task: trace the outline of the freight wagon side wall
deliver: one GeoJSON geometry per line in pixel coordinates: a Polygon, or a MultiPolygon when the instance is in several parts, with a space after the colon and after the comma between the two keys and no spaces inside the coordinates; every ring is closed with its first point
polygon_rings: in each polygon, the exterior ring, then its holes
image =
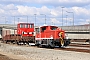
{"type": "Polygon", "coordinates": [[[11,34],[15,34],[13,33],[17,34],[17,30],[12,29],[8,29],[4,28],[2,30],[2,36],[8,35],[11,34]]]}
{"type": "Polygon", "coordinates": [[[10,34],[17,34],[17,30],[10,29],[10,34]]]}
{"type": "Polygon", "coordinates": [[[10,30],[3,30],[2,32],[2,36],[9,35],[10,34],[10,30]]]}

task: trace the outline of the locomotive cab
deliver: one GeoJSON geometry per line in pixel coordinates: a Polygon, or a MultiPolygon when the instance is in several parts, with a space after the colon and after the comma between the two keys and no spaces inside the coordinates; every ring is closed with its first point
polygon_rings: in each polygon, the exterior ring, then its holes
{"type": "Polygon", "coordinates": [[[18,23],[17,28],[17,34],[21,35],[22,37],[22,42],[23,40],[25,44],[26,43],[35,42],[34,29],[34,23],[18,23]]]}
{"type": "Polygon", "coordinates": [[[60,47],[66,45],[65,40],[65,31],[61,29],[56,26],[43,26],[39,28],[39,33],[36,34],[36,40],[35,38],[36,42],[36,45],[41,46],[45,46],[52,47],[59,46],[60,47]]]}
{"type": "Polygon", "coordinates": [[[17,33],[23,36],[33,36],[34,28],[34,24],[32,23],[19,23],[17,27],[17,33]]]}

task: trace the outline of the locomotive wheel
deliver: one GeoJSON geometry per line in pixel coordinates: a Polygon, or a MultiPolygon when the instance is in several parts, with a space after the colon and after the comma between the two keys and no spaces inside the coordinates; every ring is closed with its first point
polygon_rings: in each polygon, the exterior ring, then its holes
{"type": "Polygon", "coordinates": [[[90,41],[89,39],[89,43],[90,45],[90,41]]]}
{"type": "Polygon", "coordinates": [[[49,45],[48,47],[52,49],[53,49],[55,48],[49,45]]]}
{"type": "Polygon", "coordinates": [[[5,41],[3,42],[7,44],[7,41],[5,41]]]}
{"type": "Polygon", "coordinates": [[[59,48],[61,48],[61,45],[59,45],[59,48]]]}
{"type": "Polygon", "coordinates": [[[55,46],[54,41],[52,40],[50,40],[49,45],[50,48],[54,48],[55,46]]]}
{"type": "Polygon", "coordinates": [[[64,46],[68,46],[70,44],[70,40],[65,40],[64,42],[64,46]]]}
{"type": "Polygon", "coordinates": [[[39,49],[40,48],[44,47],[42,45],[38,45],[39,49]]]}
{"type": "Polygon", "coordinates": [[[18,41],[17,44],[18,45],[20,45],[18,41]]]}

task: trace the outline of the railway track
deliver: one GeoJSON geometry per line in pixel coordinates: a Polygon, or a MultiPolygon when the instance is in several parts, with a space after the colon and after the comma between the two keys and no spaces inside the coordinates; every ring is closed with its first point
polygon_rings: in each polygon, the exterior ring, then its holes
{"type": "Polygon", "coordinates": [[[84,49],[72,48],[55,48],[55,50],[59,50],[70,51],[81,52],[90,53],[90,49],[84,49]]]}
{"type": "MultiPolygon", "coordinates": [[[[68,46],[63,48],[55,47],[54,50],[59,50],[70,51],[81,52],[90,53],[90,44],[82,44],[76,43],[72,43],[68,46]]],[[[33,47],[38,48],[35,46],[24,45],[20,45],[8,43],[8,44],[13,45],[20,46],[29,47],[33,47]]],[[[44,48],[47,49],[49,48],[44,48]]]]}
{"type": "Polygon", "coordinates": [[[82,44],[76,43],[71,43],[69,46],[81,47],[88,47],[86,48],[90,47],[90,44],[89,43],[85,44],[86,43],[82,44]]]}
{"type": "MultiPolygon", "coordinates": [[[[68,46],[63,48],[55,47],[54,50],[60,50],[69,51],[82,52],[86,53],[90,53],[90,44],[76,44],[78,43],[72,44],[72,43],[68,46]]],[[[37,46],[32,46],[35,47],[37,46]]],[[[45,49],[47,49],[46,47],[45,49]]]]}
{"type": "Polygon", "coordinates": [[[72,43],[68,46],[64,48],[54,48],[57,50],[61,50],[70,51],[81,52],[90,53],[90,44],[88,43],[85,44],[85,42],[80,43],[82,42],[75,42],[73,43],[72,43]]]}

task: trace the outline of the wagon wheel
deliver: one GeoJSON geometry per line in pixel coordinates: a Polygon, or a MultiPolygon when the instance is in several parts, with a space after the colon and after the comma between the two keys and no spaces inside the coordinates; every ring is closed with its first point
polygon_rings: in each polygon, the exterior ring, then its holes
{"type": "Polygon", "coordinates": [[[90,41],[89,39],[89,43],[90,45],[90,41]]]}

